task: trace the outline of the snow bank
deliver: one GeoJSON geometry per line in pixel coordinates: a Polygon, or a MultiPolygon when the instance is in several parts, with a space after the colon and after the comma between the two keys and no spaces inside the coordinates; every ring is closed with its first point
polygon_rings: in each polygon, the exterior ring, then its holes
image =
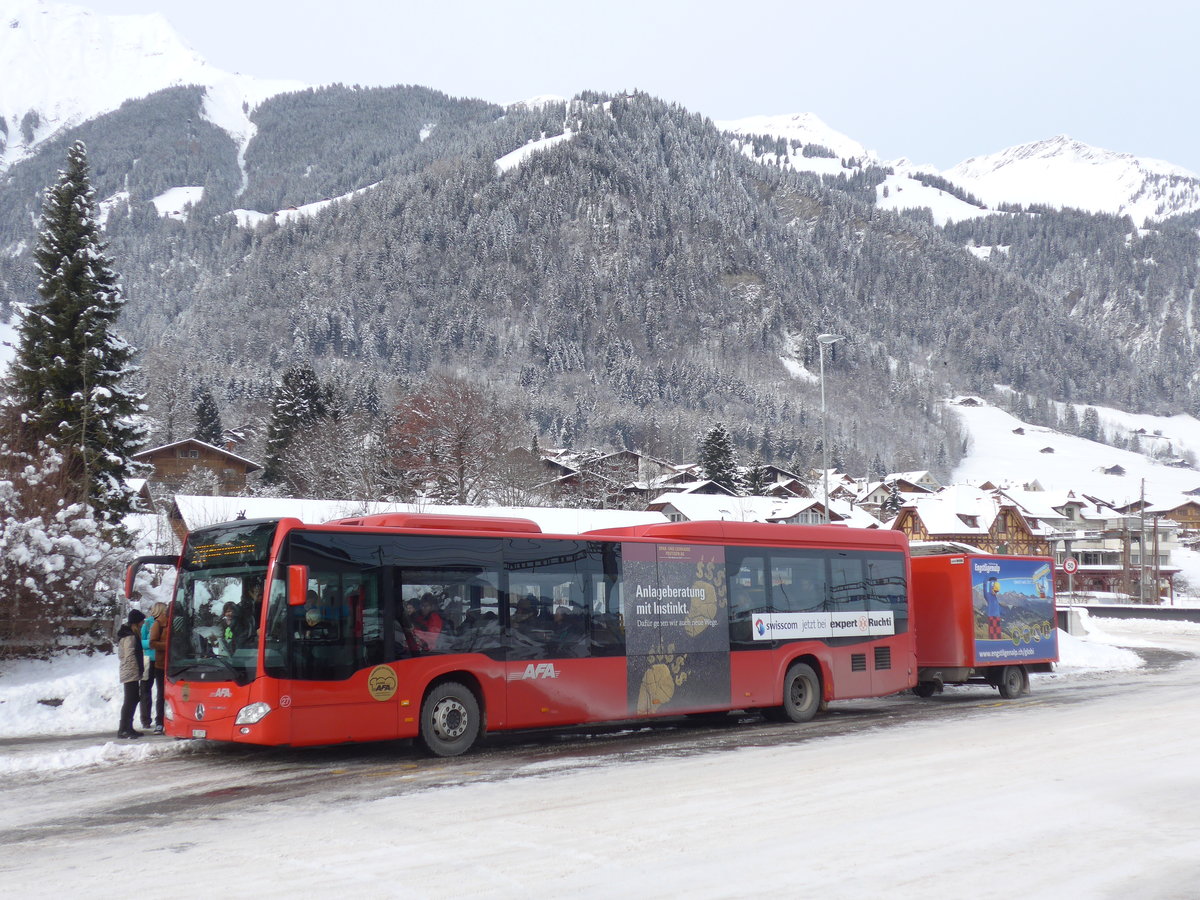
{"type": "Polygon", "coordinates": [[[0,669],[0,738],[116,731],[123,692],[117,677],[118,667],[115,655],[67,652],[46,660],[22,660],[5,663],[0,669]]]}

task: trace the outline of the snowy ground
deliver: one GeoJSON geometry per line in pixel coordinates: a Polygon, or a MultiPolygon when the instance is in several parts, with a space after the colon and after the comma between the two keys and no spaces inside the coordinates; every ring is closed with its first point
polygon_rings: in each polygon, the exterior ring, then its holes
{"type": "Polygon", "coordinates": [[[785,745],[624,760],[618,752],[590,766],[564,768],[549,754],[538,764],[499,749],[503,778],[476,783],[437,781],[439,761],[401,758],[354,777],[311,756],[318,787],[290,799],[197,809],[186,796],[172,807],[172,782],[161,783],[162,807],[131,796],[133,824],[58,815],[44,838],[12,802],[72,809],[75,802],[112,792],[119,806],[135,762],[149,780],[162,779],[190,754],[190,772],[240,791],[237,759],[197,752],[192,742],[110,740],[116,718],[115,660],[70,656],[48,663],[9,664],[0,670],[0,761],[7,793],[0,831],[21,838],[0,851],[0,881],[12,897],[56,886],[94,896],[127,896],[132,885],[113,875],[135,847],[132,865],[171,872],[172,895],[342,896],[349,890],[362,897],[699,897],[786,896],[938,898],[985,897],[1193,897],[1200,872],[1200,818],[1193,807],[1200,785],[1194,750],[1200,740],[1200,664],[1194,660],[1166,670],[1146,671],[1131,646],[1200,652],[1200,624],[1091,619],[1086,638],[1060,634],[1063,662],[1054,675],[1035,676],[1030,698],[1000,702],[984,688],[962,688],[961,709],[919,721],[890,722],[885,711],[866,731],[785,745]],[[50,732],[84,734],[66,750],[47,753],[17,737],[50,732]],[[428,787],[399,794],[393,788],[408,779],[428,787]]]}

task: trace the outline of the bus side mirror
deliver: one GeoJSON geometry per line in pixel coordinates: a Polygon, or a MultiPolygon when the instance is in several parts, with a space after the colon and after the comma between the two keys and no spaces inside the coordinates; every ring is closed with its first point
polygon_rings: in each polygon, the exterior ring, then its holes
{"type": "Polygon", "coordinates": [[[308,567],[301,565],[289,565],[287,568],[288,606],[304,606],[307,598],[308,576],[308,567]]]}
{"type": "Polygon", "coordinates": [[[124,596],[126,600],[132,600],[136,576],[140,569],[147,565],[159,565],[177,568],[179,563],[179,558],[175,556],[153,555],[149,556],[140,556],[136,558],[125,569],[124,596]]]}

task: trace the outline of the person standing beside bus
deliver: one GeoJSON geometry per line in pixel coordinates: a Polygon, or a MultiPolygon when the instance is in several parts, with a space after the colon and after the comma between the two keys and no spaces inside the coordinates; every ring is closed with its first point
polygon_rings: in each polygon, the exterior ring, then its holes
{"type": "MultiPolygon", "coordinates": [[[[165,701],[164,694],[166,651],[167,605],[162,602],[157,602],[151,607],[149,620],[145,624],[149,625],[148,638],[149,648],[148,665],[151,672],[143,683],[147,685],[147,694],[153,687],[154,705],[154,734],[159,735],[164,733],[163,725],[165,701]]],[[[148,725],[147,719],[149,710],[143,705],[143,724],[148,725]]]]}
{"type": "Polygon", "coordinates": [[[146,617],[140,610],[132,609],[117,633],[117,648],[119,667],[119,678],[125,690],[120,715],[118,738],[139,738],[143,733],[132,728],[133,717],[140,698],[140,684],[144,671],[144,664],[140,634],[140,627],[146,617]]]}
{"type": "Polygon", "coordinates": [[[153,624],[153,616],[148,616],[142,623],[139,630],[144,665],[142,677],[139,683],[139,707],[141,728],[148,730],[152,727],[151,716],[153,664],[154,653],[150,646],[150,631],[153,624]]]}

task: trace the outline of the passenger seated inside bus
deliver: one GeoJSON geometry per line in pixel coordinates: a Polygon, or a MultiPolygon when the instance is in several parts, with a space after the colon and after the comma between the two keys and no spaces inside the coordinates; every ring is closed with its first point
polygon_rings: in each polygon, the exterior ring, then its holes
{"type": "Polygon", "coordinates": [[[437,648],[444,626],[444,621],[438,607],[435,599],[431,593],[425,592],[420,599],[420,606],[412,618],[414,634],[425,650],[432,650],[437,648]]]}
{"type": "Polygon", "coordinates": [[[533,594],[526,594],[518,599],[510,614],[511,625],[515,627],[532,626],[537,615],[537,601],[533,594]]]}
{"type": "Polygon", "coordinates": [[[551,634],[551,655],[563,657],[580,657],[588,655],[588,645],[585,627],[585,618],[581,610],[560,605],[555,609],[551,634]]]}

